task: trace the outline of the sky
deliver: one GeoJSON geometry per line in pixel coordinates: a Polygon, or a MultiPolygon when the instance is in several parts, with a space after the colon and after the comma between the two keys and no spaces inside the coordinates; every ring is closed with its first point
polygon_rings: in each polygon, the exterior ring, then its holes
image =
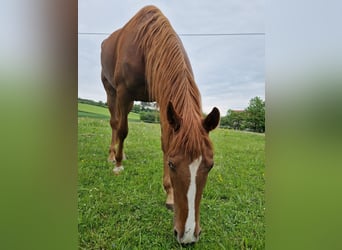
{"type": "Polygon", "coordinates": [[[179,34],[190,60],[193,70],[196,83],[201,93],[202,106],[204,113],[209,113],[214,106],[220,109],[221,115],[225,115],[228,109],[239,110],[246,108],[251,98],[258,96],[265,100],[265,35],[225,35],[203,36],[185,36],[181,34],[214,34],[265,33],[264,16],[264,1],[260,0],[247,1],[233,0],[200,1],[196,0],[176,1],[138,1],[80,0],[78,6],[78,97],[89,99],[97,101],[106,101],[106,95],[101,82],[100,49],[101,42],[111,33],[120,28],[143,7],[151,4],[157,6],[169,20],[175,31],[179,34]],[[104,34],[81,34],[83,33],[106,33],[104,34]]]}

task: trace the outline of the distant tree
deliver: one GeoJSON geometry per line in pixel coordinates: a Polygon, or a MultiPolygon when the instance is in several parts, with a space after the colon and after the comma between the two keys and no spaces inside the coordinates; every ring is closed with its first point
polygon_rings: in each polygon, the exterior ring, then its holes
{"type": "Polygon", "coordinates": [[[235,110],[229,109],[227,112],[226,116],[222,117],[221,118],[220,122],[220,126],[224,128],[232,128],[238,130],[242,130],[246,128],[246,112],[243,110],[235,110]]]}
{"type": "Polygon", "coordinates": [[[228,116],[223,116],[222,118],[221,116],[220,123],[220,127],[227,128],[231,128],[230,123],[229,125],[229,120],[228,116]]]}
{"type": "Polygon", "coordinates": [[[265,132],[265,101],[264,101],[259,97],[255,97],[250,100],[249,105],[245,110],[247,115],[246,117],[247,127],[256,132],[265,132]]]}
{"type": "Polygon", "coordinates": [[[141,112],[140,115],[140,119],[145,122],[152,123],[155,121],[155,117],[153,113],[149,112],[141,112]]]}
{"type": "Polygon", "coordinates": [[[235,110],[229,109],[225,117],[221,117],[220,126],[224,128],[231,128],[239,130],[248,130],[256,132],[261,132],[261,133],[265,132],[265,102],[259,97],[253,97],[249,102],[249,106],[244,110],[235,110]]]}
{"type": "Polygon", "coordinates": [[[86,99],[78,97],[78,102],[81,103],[93,105],[97,106],[106,107],[107,107],[107,103],[101,102],[103,101],[97,101],[99,102],[92,100],[86,99]]]}
{"type": "Polygon", "coordinates": [[[141,109],[142,109],[141,106],[142,105],[134,104],[132,108],[131,112],[136,113],[140,113],[141,109]]]}
{"type": "Polygon", "coordinates": [[[246,125],[246,121],[245,123],[246,117],[246,112],[242,110],[233,110],[229,109],[227,112],[227,119],[228,125],[229,127],[234,129],[241,130],[245,129],[246,125]]]}
{"type": "Polygon", "coordinates": [[[99,100],[98,105],[102,107],[106,107],[107,106],[106,103],[105,103],[101,101],[100,102],[99,100]]]}

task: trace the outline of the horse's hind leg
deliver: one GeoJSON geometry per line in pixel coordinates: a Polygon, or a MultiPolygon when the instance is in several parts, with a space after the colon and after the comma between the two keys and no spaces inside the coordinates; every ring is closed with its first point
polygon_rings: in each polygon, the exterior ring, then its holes
{"type": "MultiPolygon", "coordinates": [[[[115,163],[116,160],[115,159],[116,153],[115,146],[117,142],[117,132],[118,122],[117,118],[113,115],[112,114],[110,119],[110,123],[112,130],[112,136],[111,143],[109,151],[108,161],[111,162],[115,163]]],[[[113,113],[113,108],[109,108],[111,114],[113,113]]]]}
{"type": "Polygon", "coordinates": [[[124,141],[128,134],[128,114],[132,108],[134,102],[130,100],[126,93],[123,89],[119,89],[118,92],[118,101],[117,105],[120,119],[119,120],[117,134],[118,145],[118,149],[115,156],[116,162],[116,167],[113,169],[114,173],[121,172],[119,171],[123,170],[122,161],[124,158],[123,147],[124,149],[124,141]]]}
{"type": "Polygon", "coordinates": [[[111,145],[110,145],[108,161],[111,162],[115,162],[115,153],[116,155],[115,147],[117,140],[118,121],[116,103],[116,91],[111,85],[106,78],[102,77],[102,81],[107,95],[107,103],[111,118],[110,119],[110,123],[112,130],[112,134],[111,145]]]}

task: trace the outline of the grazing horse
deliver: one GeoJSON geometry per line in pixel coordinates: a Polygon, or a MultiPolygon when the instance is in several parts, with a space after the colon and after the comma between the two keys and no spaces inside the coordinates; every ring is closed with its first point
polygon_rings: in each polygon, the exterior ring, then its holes
{"type": "Polygon", "coordinates": [[[112,139],[109,154],[109,160],[117,163],[113,170],[116,174],[123,170],[122,162],[123,158],[123,145],[128,132],[127,116],[131,109],[134,101],[157,101],[160,111],[161,137],[164,165],[163,185],[167,195],[166,206],[174,211],[174,232],[178,242],[183,244],[192,243],[198,241],[200,233],[199,217],[200,201],[208,173],[213,166],[213,149],[208,133],[219,124],[220,114],[216,106],[206,118],[202,117],[200,94],[195,82],[190,62],[181,41],[167,19],[157,7],[147,6],[142,9],[122,28],[111,34],[101,45],[102,82],[106,91],[109,110],[111,115],[110,122],[112,129],[112,139]],[[114,148],[118,142],[118,150],[114,148]]]}

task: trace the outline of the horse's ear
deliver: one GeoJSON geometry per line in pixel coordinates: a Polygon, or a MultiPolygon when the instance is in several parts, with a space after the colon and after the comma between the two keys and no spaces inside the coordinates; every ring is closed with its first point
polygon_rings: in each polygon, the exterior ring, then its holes
{"type": "Polygon", "coordinates": [[[181,125],[182,120],[180,116],[178,115],[174,109],[172,102],[169,102],[167,108],[167,118],[170,125],[174,130],[176,132],[178,131],[181,125]]]}
{"type": "Polygon", "coordinates": [[[215,106],[212,111],[209,114],[203,121],[203,126],[207,132],[209,132],[214,129],[216,128],[219,123],[220,119],[220,113],[219,111],[215,106]]]}

